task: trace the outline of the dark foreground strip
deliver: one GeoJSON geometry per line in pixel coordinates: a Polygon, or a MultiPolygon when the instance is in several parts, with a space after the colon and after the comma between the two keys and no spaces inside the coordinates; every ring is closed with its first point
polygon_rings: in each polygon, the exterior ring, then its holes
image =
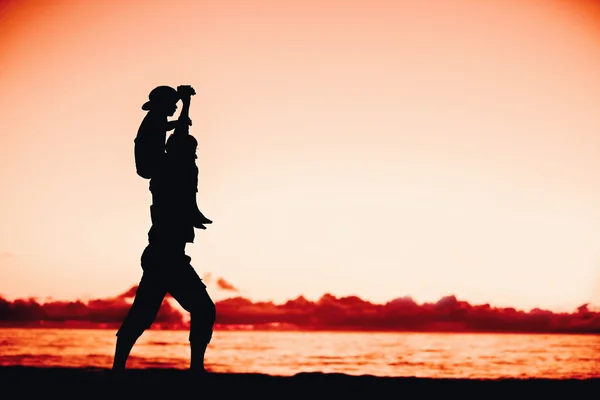
{"type": "Polygon", "coordinates": [[[393,378],[366,376],[354,376],[339,374],[303,373],[288,377],[282,377],[259,374],[211,374],[207,376],[199,376],[184,370],[160,369],[128,370],[123,376],[114,376],[107,370],[95,369],[13,367],[0,367],[0,397],[7,399],[54,397],[119,399],[157,398],[172,399],[184,397],[188,399],[239,399],[250,400],[255,398],[310,399],[324,398],[333,400],[343,398],[378,399],[447,398],[476,398],[485,399],[500,396],[505,400],[524,399],[534,399],[546,397],[573,399],[577,398],[588,399],[600,398],[600,379],[573,380],[523,379],[480,380],[456,379],[438,379],[403,377],[393,378]]]}

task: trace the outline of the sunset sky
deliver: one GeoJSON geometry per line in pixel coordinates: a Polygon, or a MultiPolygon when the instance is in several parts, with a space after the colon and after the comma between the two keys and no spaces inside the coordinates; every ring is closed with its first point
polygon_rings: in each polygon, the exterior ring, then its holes
{"type": "MultiPolygon", "coordinates": [[[[600,306],[600,3],[591,1],[517,0],[346,1],[320,0],[0,1],[0,295],[7,297],[97,298],[116,295],[136,284],[141,276],[139,261],[150,227],[148,182],[135,174],[133,143],[149,92],[154,86],[190,84],[198,91],[191,104],[192,134],[199,140],[199,206],[215,224],[198,233],[188,252],[197,271],[230,280],[249,299],[281,302],[301,294],[316,300],[324,294],[355,295],[375,303],[409,295],[421,303],[453,294],[472,303],[569,311],[588,301],[600,306]]],[[[216,300],[230,295],[208,286],[216,300]]]]}

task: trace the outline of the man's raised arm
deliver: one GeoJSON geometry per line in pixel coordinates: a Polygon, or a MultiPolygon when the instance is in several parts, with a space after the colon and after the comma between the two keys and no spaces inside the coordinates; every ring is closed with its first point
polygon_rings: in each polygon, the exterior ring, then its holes
{"type": "Polygon", "coordinates": [[[182,101],[183,105],[179,118],[175,123],[175,130],[174,134],[189,134],[189,126],[193,125],[189,115],[189,111],[191,100],[191,96],[196,94],[194,89],[189,85],[181,85],[176,88],[179,94],[182,101]]]}

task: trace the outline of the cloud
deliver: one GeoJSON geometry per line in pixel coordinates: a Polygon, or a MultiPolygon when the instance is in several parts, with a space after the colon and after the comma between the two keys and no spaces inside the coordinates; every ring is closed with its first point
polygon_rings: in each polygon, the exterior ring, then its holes
{"type": "Polygon", "coordinates": [[[212,274],[209,272],[208,272],[203,275],[202,279],[204,282],[205,283],[210,283],[212,280],[212,274]]]}
{"type": "Polygon", "coordinates": [[[239,292],[239,290],[234,286],[223,278],[218,278],[216,283],[217,283],[218,288],[225,291],[239,292]]]}
{"type": "MultiPolygon", "coordinates": [[[[110,326],[120,324],[125,317],[130,307],[130,301],[136,293],[137,285],[113,298],[91,300],[84,302],[79,300],[75,301],[50,301],[41,303],[34,299],[20,299],[9,301],[0,296],[0,322],[7,323],[13,325],[37,323],[68,323],[74,325],[106,325],[110,326]]],[[[178,311],[165,298],[155,321],[156,326],[163,324],[173,326],[183,324],[183,315],[178,311]]]]}
{"type": "Polygon", "coordinates": [[[354,296],[340,298],[327,294],[315,302],[309,301],[302,297],[277,305],[270,302],[261,302],[255,303],[241,297],[231,298],[217,303],[217,322],[226,325],[232,324],[261,325],[276,324],[310,330],[352,330],[363,331],[478,332],[600,333],[600,313],[591,311],[587,305],[582,306],[572,313],[556,314],[547,310],[535,309],[529,312],[521,311],[511,308],[496,308],[489,305],[472,305],[453,296],[447,296],[434,303],[417,304],[410,297],[398,298],[385,304],[374,304],[354,296]]]}
{"type": "MultiPolygon", "coordinates": [[[[355,296],[341,297],[326,294],[317,301],[310,301],[301,296],[281,304],[270,302],[255,302],[239,296],[217,302],[217,329],[231,329],[245,327],[280,329],[319,330],[388,331],[448,332],[506,332],[541,333],[600,333],[600,312],[585,304],[570,313],[555,313],[537,308],[528,312],[514,309],[494,307],[488,304],[474,305],[450,295],[434,303],[419,304],[409,297],[401,297],[384,304],[374,304],[355,296]]],[[[118,326],[125,317],[138,286],[134,286],[123,293],[113,298],[71,302],[55,301],[40,303],[34,299],[9,301],[0,297],[0,323],[14,325],[25,325],[33,323],[76,323],[94,326],[118,326]]],[[[183,315],[165,298],[155,323],[155,327],[179,328],[188,327],[183,315]]],[[[222,279],[221,286],[234,287],[222,279]]]]}
{"type": "Polygon", "coordinates": [[[16,256],[12,253],[7,251],[0,251],[0,259],[3,259],[12,258],[16,256]]]}

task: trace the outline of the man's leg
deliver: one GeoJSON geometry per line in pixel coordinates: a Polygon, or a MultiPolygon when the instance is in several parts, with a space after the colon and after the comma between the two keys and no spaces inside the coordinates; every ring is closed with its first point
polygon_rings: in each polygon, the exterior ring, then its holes
{"type": "Polygon", "coordinates": [[[204,289],[198,293],[198,299],[196,300],[199,304],[191,313],[190,332],[191,360],[190,368],[194,370],[205,371],[204,362],[206,349],[212,338],[213,328],[216,318],[216,308],[205,287],[204,289]]]}
{"type": "Polygon", "coordinates": [[[191,316],[189,338],[191,349],[191,361],[190,368],[201,372],[205,371],[204,366],[204,361],[206,349],[212,338],[213,327],[216,319],[216,310],[215,305],[208,293],[204,284],[189,262],[188,256],[184,265],[174,265],[172,279],[169,283],[168,291],[191,316]]]}
{"type": "MultiPolygon", "coordinates": [[[[154,271],[150,270],[145,270],[139,285],[132,305],[125,319],[117,333],[117,340],[113,365],[113,371],[121,371],[125,369],[127,360],[134,344],[144,331],[151,326],[158,312],[166,294],[166,289],[162,277],[154,271]]],[[[147,253],[145,249],[142,259],[142,266],[144,266],[144,257],[147,253]]]]}

